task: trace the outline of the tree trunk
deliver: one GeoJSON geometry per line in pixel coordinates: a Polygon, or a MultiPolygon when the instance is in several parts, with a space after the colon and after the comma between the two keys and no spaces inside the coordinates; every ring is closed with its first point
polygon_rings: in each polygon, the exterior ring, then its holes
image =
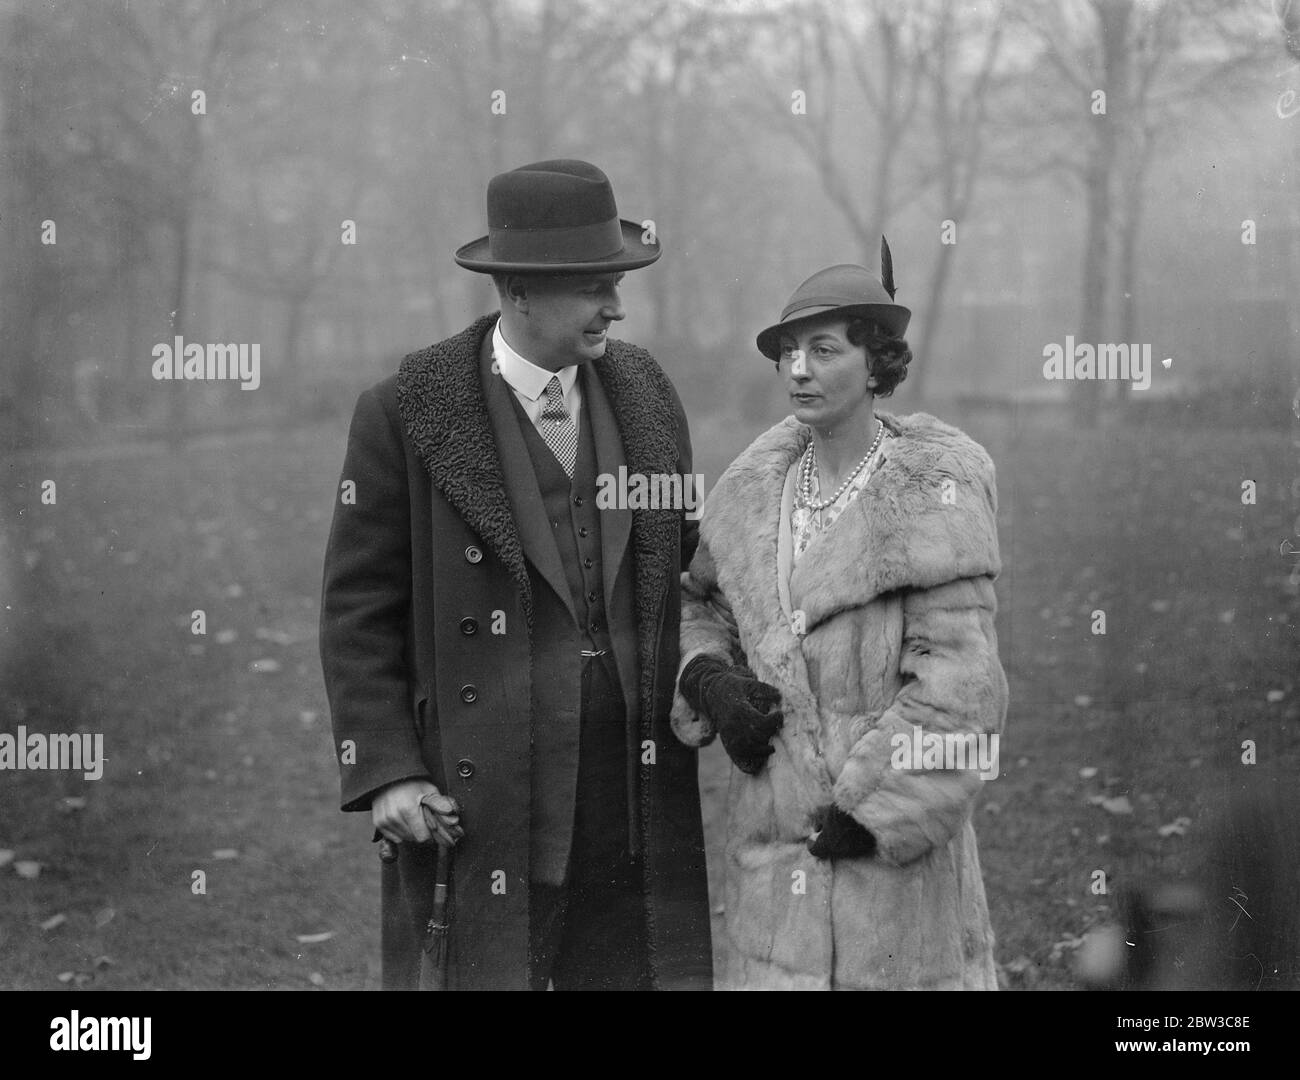
{"type": "Polygon", "coordinates": [[[909,372],[909,379],[913,381],[912,390],[919,400],[923,395],[928,373],[933,363],[932,346],[938,335],[945,295],[955,253],[955,245],[940,245],[938,259],[930,280],[930,286],[917,343],[913,351],[914,360],[909,372]]]}
{"type": "Polygon", "coordinates": [[[298,359],[298,349],[302,324],[309,292],[297,292],[289,296],[286,302],[287,314],[282,349],[282,369],[285,385],[295,388],[299,381],[298,359]]]}
{"type": "MultiPolygon", "coordinates": [[[[187,199],[177,220],[176,253],[176,272],[172,295],[171,336],[184,338],[189,325],[186,313],[189,279],[192,271],[191,240],[191,207],[187,199]]],[[[169,395],[168,408],[167,439],[174,446],[178,446],[184,441],[188,412],[184,381],[176,381],[164,384],[169,395]]],[[[173,374],[179,373],[182,357],[173,356],[173,374]]]]}

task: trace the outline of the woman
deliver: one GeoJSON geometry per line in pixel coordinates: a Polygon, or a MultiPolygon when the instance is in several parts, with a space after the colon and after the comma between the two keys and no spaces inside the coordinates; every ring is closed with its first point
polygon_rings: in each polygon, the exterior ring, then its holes
{"type": "Polygon", "coordinates": [[[731,988],[856,989],[948,988],[997,989],[993,944],[970,811],[985,776],[996,775],[997,737],[1005,716],[1008,687],[996,651],[994,578],[999,574],[994,466],[982,446],[929,414],[874,414],[873,398],[888,395],[906,375],[908,309],[895,303],[887,248],[882,245],[882,278],[851,264],[821,270],[797,289],[778,323],[758,335],[758,350],[778,364],[795,413],[762,435],[725,472],[704,503],[698,551],[683,579],[682,670],[672,718],[679,739],[697,747],[719,736],[734,764],[728,796],[725,857],[727,969],[723,984],[731,988]]]}

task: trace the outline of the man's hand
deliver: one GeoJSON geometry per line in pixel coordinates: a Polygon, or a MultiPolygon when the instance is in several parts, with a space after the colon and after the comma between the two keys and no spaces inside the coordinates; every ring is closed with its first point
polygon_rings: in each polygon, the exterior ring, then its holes
{"type": "Polygon", "coordinates": [[[376,829],[386,838],[395,843],[423,844],[435,839],[446,846],[453,846],[465,833],[459,823],[459,808],[454,799],[442,795],[430,781],[417,779],[397,782],[383,789],[372,801],[372,820],[376,829]]]}
{"type": "Polygon", "coordinates": [[[680,684],[682,694],[695,710],[714,722],[726,751],[738,768],[750,775],[757,774],[774,751],[771,740],[783,724],[779,690],[755,678],[748,668],[728,664],[714,657],[702,655],[693,658],[683,671],[680,684]]]}
{"type": "Polygon", "coordinates": [[[811,855],[820,859],[867,857],[874,855],[877,845],[874,835],[835,804],[817,810],[813,818],[814,834],[807,845],[811,855]]]}

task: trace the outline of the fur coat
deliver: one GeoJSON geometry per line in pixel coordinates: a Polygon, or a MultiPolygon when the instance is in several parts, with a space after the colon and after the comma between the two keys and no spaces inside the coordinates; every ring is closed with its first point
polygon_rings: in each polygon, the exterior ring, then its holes
{"type": "MultiPolygon", "coordinates": [[[[725,860],[726,970],[719,982],[729,988],[836,989],[997,989],[993,945],[971,813],[983,780],[974,768],[921,769],[898,757],[901,740],[920,733],[1000,734],[1006,713],[1007,685],[996,647],[994,580],[999,573],[994,465],[983,448],[957,429],[923,412],[901,417],[876,413],[896,437],[885,441],[884,460],[856,499],[781,580],[791,558],[779,526],[793,493],[786,474],[807,445],[811,430],[790,417],[763,434],[724,472],[703,506],[699,547],[683,579],[682,660],[705,654],[748,663],[757,678],[780,690],[785,719],[765,768],[753,778],[732,767],[727,803],[725,860]],[[813,813],[833,802],[873,833],[879,848],[872,858],[818,860],[807,851],[813,813]]],[[[696,715],[678,692],[672,715],[676,735],[689,746],[706,745],[716,735],[708,718],[696,715]]]]}

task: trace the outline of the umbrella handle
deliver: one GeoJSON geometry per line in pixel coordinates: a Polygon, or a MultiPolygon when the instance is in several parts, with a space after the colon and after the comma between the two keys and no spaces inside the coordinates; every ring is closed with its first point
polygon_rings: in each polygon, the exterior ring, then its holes
{"type": "MultiPolygon", "coordinates": [[[[378,854],[382,863],[389,863],[396,862],[399,856],[397,845],[386,838],[382,838],[379,842],[378,854]]],[[[444,862],[451,849],[440,841],[436,841],[440,849],[439,854],[438,870],[439,880],[445,881],[448,864],[444,862]]],[[[432,832],[434,829],[434,819],[437,813],[421,799],[421,808],[432,832]]]]}

